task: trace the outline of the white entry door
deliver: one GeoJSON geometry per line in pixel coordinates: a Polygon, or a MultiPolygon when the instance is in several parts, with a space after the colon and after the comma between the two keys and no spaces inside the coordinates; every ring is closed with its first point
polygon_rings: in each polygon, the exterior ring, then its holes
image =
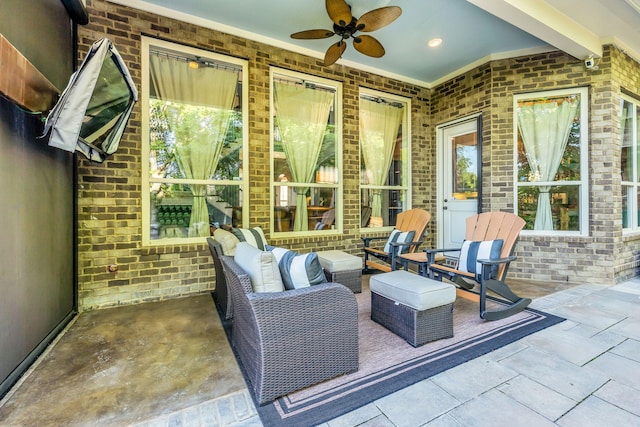
{"type": "Polygon", "coordinates": [[[437,127],[438,147],[438,247],[443,248],[456,248],[462,245],[465,234],[466,218],[478,213],[478,203],[480,195],[480,169],[479,116],[449,124],[437,127]]]}

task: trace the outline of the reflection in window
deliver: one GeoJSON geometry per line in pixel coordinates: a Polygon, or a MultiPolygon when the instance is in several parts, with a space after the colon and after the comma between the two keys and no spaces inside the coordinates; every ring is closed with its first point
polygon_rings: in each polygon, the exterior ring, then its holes
{"type": "Polygon", "coordinates": [[[410,208],[409,197],[409,155],[410,151],[408,114],[410,107],[408,99],[368,90],[361,90],[360,99],[360,137],[361,171],[360,175],[362,228],[374,228],[395,225],[397,214],[410,208]]]}
{"type": "Polygon", "coordinates": [[[452,170],[454,175],[452,180],[453,186],[453,196],[457,199],[478,199],[478,176],[477,159],[478,157],[476,132],[466,134],[454,137],[452,143],[453,157],[453,165],[452,170]]]}
{"type": "Polygon", "coordinates": [[[336,129],[341,122],[338,101],[341,97],[341,84],[311,76],[279,70],[272,70],[273,106],[272,156],[273,166],[273,228],[275,232],[300,232],[330,230],[335,228],[336,212],[341,210],[341,199],[338,195],[341,187],[340,178],[340,160],[339,153],[341,132],[336,129]]]}
{"type": "Polygon", "coordinates": [[[639,159],[640,153],[640,134],[639,130],[640,122],[640,101],[634,99],[629,97],[623,97],[621,100],[620,112],[621,130],[621,163],[622,185],[622,218],[623,228],[628,229],[636,229],[640,227],[638,194],[640,193],[640,163],[639,159]]]}
{"type": "Polygon", "coordinates": [[[159,243],[168,239],[201,238],[210,235],[210,225],[215,223],[241,225],[243,200],[242,183],[244,135],[243,131],[242,80],[244,64],[240,61],[169,43],[145,39],[145,54],[149,60],[145,70],[144,105],[149,120],[145,124],[148,158],[145,191],[148,210],[145,215],[149,225],[145,239],[159,243]]]}
{"type": "Polygon", "coordinates": [[[517,163],[516,167],[517,179],[517,214],[526,220],[525,230],[586,233],[586,222],[588,205],[585,198],[587,194],[587,143],[587,89],[578,89],[554,91],[532,95],[516,95],[515,100],[515,111],[517,127],[517,163]]]}

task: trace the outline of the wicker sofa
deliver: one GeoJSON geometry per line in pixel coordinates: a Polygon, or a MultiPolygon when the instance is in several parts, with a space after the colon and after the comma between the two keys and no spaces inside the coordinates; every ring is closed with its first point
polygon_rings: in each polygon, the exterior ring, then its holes
{"type": "Polygon", "coordinates": [[[221,311],[223,319],[231,319],[233,314],[231,300],[227,289],[226,280],[224,275],[220,257],[224,255],[222,247],[214,238],[208,236],[207,243],[212,256],[215,272],[215,278],[216,282],[213,294],[214,299],[221,311]]]}
{"type": "Polygon", "coordinates": [[[231,343],[239,358],[257,403],[262,405],[288,393],[358,369],[358,309],[355,297],[349,289],[338,283],[325,283],[309,287],[278,292],[254,293],[249,275],[229,256],[220,257],[233,305],[233,318],[231,332],[231,343]]]}

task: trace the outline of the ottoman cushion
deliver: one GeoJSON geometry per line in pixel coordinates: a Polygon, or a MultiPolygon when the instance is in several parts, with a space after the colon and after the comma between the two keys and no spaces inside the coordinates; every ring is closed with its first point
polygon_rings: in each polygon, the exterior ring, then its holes
{"type": "Polygon", "coordinates": [[[317,252],[320,263],[324,269],[332,273],[334,272],[352,270],[357,270],[362,269],[362,258],[337,250],[329,250],[327,251],[323,251],[317,252]]]}
{"type": "Polygon", "coordinates": [[[397,270],[386,273],[378,274],[371,277],[370,282],[370,290],[380,295],[403,304],[416,310],[421,311],[451,303],[456,299],[456,289],[454,285],[449,284],[434,280],[403,270],[397,270]]]}

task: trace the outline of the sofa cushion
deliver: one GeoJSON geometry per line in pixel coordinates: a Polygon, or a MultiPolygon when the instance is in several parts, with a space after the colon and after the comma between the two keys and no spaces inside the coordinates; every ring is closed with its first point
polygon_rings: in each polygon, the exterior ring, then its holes
{"type": "Polygon", "coordinates": [[[268,251],[263,251],[254,247],[246,242],[239,242],[236,247],[236,251],[234,257],[235,262],[249,275],[254,292],[279,292],[284,290],[284,288],[277,261],[273,253],[268,251]]]}
{"type": "MultiPolygon", "coordinates": [[[[464,241],[460,253],[457,270],[459,270],[476,274],[480,274],[482,270],[482,265],[476,261],[479,259],[499,259],[503,243],[503,240],[499,239],[498,240],[476,241],[464,241]]],[[[497,266],[492,267],[493,272],[497,271],[497,266]]]]}
{"type": "MultiPolygon", "coordinates": [[[[398,230],[394,229],[391,233],[384,247],[384,252],[391,253],[391,243],[408,243],[412,242],[415,235],[415,231],[402,232],[398,230]]],[[[404,253],[409,252],[410,246],[399,247],[400,250],[399,253],[404,253]]]]}
{"type": "Polygon", "coordinates": [[[339,250],[328,250],[326,251],[321,251],[317,252],[320,263],[325,270],[331,273],[355,270],[362,270],[362,258],[347,253],[339,250]]]}
{"type": "Polygon", "coordinates": [[[229,256],[234,256],[236,249],[237,245],[240,241],[234,234],[221,228],[217,228],[214,232],[213,237],[214,235],[215,240],[219,243],[222,248],[223,254],[229,256]]]}
{"type": "Polygon", "coordinates": [[[233,234],[242,242],[246,242],[255,247],[261,250],[266,250],[267,243],[266,238],[263,231],[261,227],[257,226],[252,228],[232,228],[233,234]]]}
{"type": "Polygon", "coordinates": [[[300,254],[294,251],[284,248],[274,247],[270,249],[274,254],[278,263],[284,287],[288,290],[301,288],[323,283],[327,281],[323,270],[317,255],[315,252],[304,254],[300,254]]]}
{"type": "Polygon", "coordinates": [[[395,301],[418,311],[422,311],[454,302],[456,298],[456,287],[452,284],[431,279],[403,270],[397,270],[389,272],[373,275],[370,279],[370,288],[371,292],[383,296],[388,299],[395,301]]]}

